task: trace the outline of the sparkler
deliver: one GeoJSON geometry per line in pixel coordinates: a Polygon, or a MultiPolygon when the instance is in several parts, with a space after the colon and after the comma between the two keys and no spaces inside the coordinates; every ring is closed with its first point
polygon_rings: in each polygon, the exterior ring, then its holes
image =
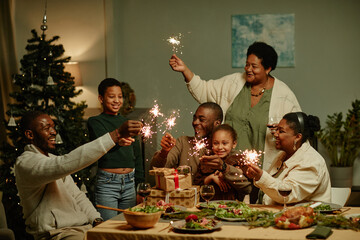
{"type": "Polygon", "coordinates": [[[142,134],[144,138],[148,139],[151,138],[153,133],[154,133],[151,129],[151,125],[147,124],[145,124],[141,130],[141,134],[142,134]]]}
{"type": "Polygon", "coordinates": [[[209,155],[206,146],[207,148],[207,138],[196,139],[196,138],[189,141],[190,144],[193,145],[192,149],[189,149],[193,151],[189,151],[189,155],[193,156],[196,155],[200,155],[200,151],[203,149],[205,149],[205,154],[208,155],[209,155]]]}
{"type": "Polygon", "coordinates": [[[143,137],[144,141],[150,138],[152,138],[153,133],[162,132],[163,135],[167,130],[170,130],[174,128],[176,124],[176,119],[180,116],[179,111],[180,110],[175,111],[174,110],[169,118],[165,118],[163,113],[160,110],[160,106],[156,103],[155,99],[153,108],[152,108],[143,116],[142,121],[144,124],[143,128],[141,129],[141,133],[143,137]],[[159,121],[160,116],[163,120],[164,121],[159,121]],[[153,127],[158,130],[153,131],[152,129],[153,127]]]}
{"type": "Polygon", "coordinates": [[[170,116],[170,117],[165,119],[163,123],[165,125],[165,129],[163,133],[163,135],[165,131],[173,129],[173,128],[176,124],[176,121],[178,117],[180,117],[179,111],[181,110],[176,110],[178,111],[173,111],[170,116]]]}
{"type": "Polygon", "coordinates": [[[155,117],[163,116],[163,115],[160,111],[159,106],[160,105],[156,104],[154,106],[149,112],[155,117]]]}
{"type": "Polygon", "coordinates": [[[172,117],[166,120],[166,128],[168,129],[172,129],[175,125],[176,117],[172,117]]]}
{"type": "Polygon", "coordinates": [[[181,45],[181,38],[184,36],[182,35],[184,34],[180,33],[179,32],[177,36],[171,36],[166,40],[172,47],[172,51],[175,53],[181,52],[179,53],[182,54],[181,48],[182,50],[183,45],[181,45]]]}
{"type": "Polygon", "coordinates": [[[242,152],[241,156],[240,165],[247,165],[252,164],[260,166],[261,165],[260,160],[259,162],[261,155],[264,153],[261,151],[257,152],[256,150],[247,150],[246,148],[246,150],[242,152]]]}

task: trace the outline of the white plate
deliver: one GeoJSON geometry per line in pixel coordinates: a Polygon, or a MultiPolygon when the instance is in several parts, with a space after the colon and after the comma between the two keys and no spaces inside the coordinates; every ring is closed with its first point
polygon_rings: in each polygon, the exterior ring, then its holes
{"type": "Polygon", "coordinates": [[[176,214],[180,213],[181,211],[185,211],[188,209],[186,207],[178,205],[174,205],[173,207],[179,209],[178,211],[166,213],[164,210],[163,214],[169,215],[176,214]]]}
{"type": "Polygon", "coordinates": [[[215,213],[215,216],[220,219],[223,220],[233,222],[246,221],[246,219],[244,218],[234,218],[220,217],[216,214],[218,213],[215,213]]]}
{"type": "Polygon", "coordinates": [[[184,220],[179,220],[181,221],[176,221],[172,223],[171,224],[171,225],[175,231],[187,233],[201,233],[210,232],[221,228],[222,224],[221,222],[217,222],[215,226],[211,229],[188,229],[184,228],[186,221],[184,220]]]}
{"type": "MultiPolygon", "coordinates": [[[[327,205],[329,205],[331,208],[331,210],[314,210],[321,213],[334,213],[332,212],[337,211],[341,209],[343,207],[340,205],[332,203],[322,202],[322,204],[327,205]]],[[[307,202],[305,203],[301,203],[294,205],[297,206],[303,206],[310,205],[316,202],[307,202]]]]}

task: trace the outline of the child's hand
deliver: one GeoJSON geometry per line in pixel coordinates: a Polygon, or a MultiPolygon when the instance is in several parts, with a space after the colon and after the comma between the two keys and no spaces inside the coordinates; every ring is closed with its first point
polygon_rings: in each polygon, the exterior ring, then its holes
{"type": "Polygon", "coordinates": [[[208,176],[204,179],[204,184],[210,184],[212,182],[216,183],[219,187],[222,192],[228,192],[228,191],[231,187],[223,178],[218,175],[214,173],[208,176]]]}
{"type": "Polygon", "coordinates": [[[223,178],[218,175],[215,175],[214,173],[213,182],[217,184],[222,192],[228,192],[229,189],[230,191],[230,186],[223,178]]]}
{"type": "Polygon", "coordinates": [[[118,142],[118,145],[123,146],[130,146],[135,140],[134,138],[130,137],[126,138],[120,138],[118,142]]]}

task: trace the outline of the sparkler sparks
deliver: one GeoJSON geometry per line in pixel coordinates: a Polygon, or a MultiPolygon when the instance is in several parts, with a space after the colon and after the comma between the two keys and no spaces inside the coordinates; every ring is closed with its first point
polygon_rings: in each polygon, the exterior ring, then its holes
{"type": "Polygon", "coordinates": [[[142,133],[143,137],[148,139],[151,138],[153,133],[154,133],[151,129],[151,125],[147,124],[145,124],[141,130],[141,135],[142,133]]]}
{"type": "Polygon", "coordinates": [[[180,54],[182,54],[182,50],[181,52],[183,46],[181,43],[181,39],[182,39],[183,35],[184,34],[180,33],[179,32],[177,36],[171,36],[166,40],[172,48],[172,50],[175,54],[176,53],[180,52],[180,54]]]}
{"type": "Polygon", "coordinates": [[[160,111],[159,106],[160,105],[156,104],[154,106],[150,111],[151,114],[155,117],[163,116],[163,115],[160,111]]]}
{"type": "Polygon", "coordinates": [[[202,149],[205,149],[205,155],[209,155],[207,151],[209,149],[205,148],[207,147],[207,138],[196,139],[196,138],[189,141],[190,144],[193,145],[192,149],[190,149],[189,154],[189,155],[193,156],[196,155],[200,155],[200,151],[202,151],[202,149]]]}
{"type": "Polygon", "coordinates": [[[180,116],[179,111],[181,110],[173,111],[170,116],[171,117],[166,118],[163,113],[162,113],[158,104],[157,103],[156,99],[154,102],[154,106],[147,112],[145,114],[142,118],[142,122],[144,123],[143,129],[142,127],[141,132],[144,141],[150,138],[152,138],[152,135],[157,133],[160,132],[163,134],[168,130],[170,130],[174,128],[176,124],[176,119],[180,116]],[[158,119],[160,118],[161,120],[158,119]],[[156,130],[151,130],[154,129],[156,130]]]}
{"type": "Polygon", "coordinates": [[[263,153],[262,151],[257,152],[256,150],[249,150],[245,149],[247,150],[243,151],[241,155],[242,159],[241,164],[243,165],[247,165],[252,164],[260,166],[261,165],[260,160],[260,158],[263,153]]]}
{"type": "Polygon", "coordinates": [[[171,37],[168,39],[166,40],[171,44],[175,45],[179,45],[180,43],[180,41],[173,37],[171,37]]]}
{"type": "Polygon", "coordinates": [[[167,129],[172,129],[175,125],[176,124],[175,121],[176,121],[176,117],[172,117],[166,120],[166,125],[167,129]]]}

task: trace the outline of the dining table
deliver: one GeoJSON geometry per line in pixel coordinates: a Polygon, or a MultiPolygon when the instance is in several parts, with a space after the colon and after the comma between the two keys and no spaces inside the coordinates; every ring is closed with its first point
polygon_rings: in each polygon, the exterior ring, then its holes
{"type": "MultiPolygon", "coordinates": [[[[85,240],[110,240],[115,239],[138,240],[190,240],[194,239],[229,240],[255,239],[274,240],[289,240],[306,239],[307,235],[314,231],[315,226],[307,228],[290,230],[280,229],[271,226],[266,228],[262,227],[251,228],[246,222],[230,222],[222,221],[222,225],[219,229],[212,231],[197,233],[179,232],[174,230],[169,221],[178,221],[173,219],[165,219],[161,218],[152,228],[144,229],[137,229],[128,224],[122,213],[115,217],[102,223],[99,225],[91,229],[86,233],[85,240]]],[[[333,240],[345,240],[360,239],[360,231],[356,231],[349,229],[336,229],[332,228],[333,233],[326,239],[333,240]]],[[[342,207],[339,212],[345,216],[348,215],[360,215],[360,207],[342,207]]],[[[280,206],[248,205],[252,208],[271,211],[275,213],[281,211],[282,207],[280,206]]],[[[196,211],[196,208],[190,208],[189,211],[196,211]]]]}

